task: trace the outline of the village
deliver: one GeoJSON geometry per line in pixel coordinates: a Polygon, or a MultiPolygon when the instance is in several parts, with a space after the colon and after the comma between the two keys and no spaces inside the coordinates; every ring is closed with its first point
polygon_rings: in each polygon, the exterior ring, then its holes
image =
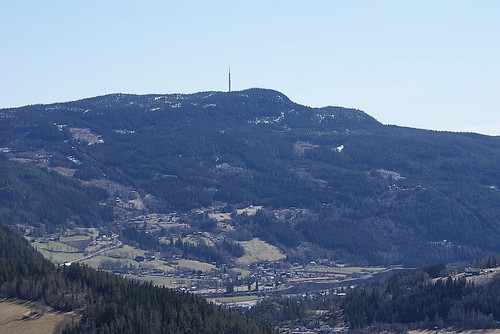
{"type": "MultiPolygon", "coordinates": [[[[106,229],[88,228],[75,228],[61,233],[38,236],[31,235],[32,227],[25,225],[19,227],[33,246],[47,258],[60,265],[70,265],[74,263],[81,263],[141,281],[150,281],[157,285],[201,295],[216,303],[237,307],[250,307],[267,295],[294,293],[300,290],[317,290],[362,278],[368,278],[389,268],[381,267],[351,267],[325,260],[303,264],[287,262],[285,255],[276,247],[256,238],[240,243],[244,250],[244,254],[231,264],[212,262],[206,262],[176,254],[167,254],[151,250],[138,248],[123,241],[118,233],[109,233],[106,229]]],[[[175,239],[194,244],[202,242],[209,246],[223,239],[223,233],[216,235],[206,232],[197,232],[187,233],[189,228],[176,213],[162,214],[152,214],[139,215],[125,223],[129,226],[141,227],[149,235],[157,234],[161,229],[168,229],[177,233],[175,239]]],[[[209,218],[218,218],[217,223],[222,231],[232,230],[226,213],[212,213],[209,218]]],[[[249,207],[239,213],[251,214],[260,209],[259,207],[249,207]]],[[[163,237],[158,237],[159,242],[167,244],[173,240],[163,237]]]]}
{"type": "MultiPolygon", "coordinates": [[[[123,243],[117,234],[98,236],[93,240],[89,234],[60,236],[56,235],[34,238],[29,238],[33,245],[48,258],[61,265],[68,265],[79,262],[125,276],[142,280],[150,280],[156,284],[163,285],[179,290],[201,294],[205,296],[216,295],[253,295],[261,296],[267,293],[276,293],[300,284],[328,284],[368,276],[386,269],[381,267],[350,267],[335,265],[327,261],[312,262],[305,265],[288,263],[282,259],[272,261],[268,260],[257,261],[238,266],[203,262],[184,258],[178,255],[168,258],[162,257],[159,253],[135,248],[123,243]],[[85,242],[89,242],[82,250],[77,249],[82,246],[85,242]]],[[[88,234],[93,230],[82,230],[88,234]]],[[[187,238],[193,237],[188,234],[187,238]]]]}
{"type": "MultiPolygon", "coordinates": [[[[46,257],[57,264],[66,265],[77,262],[143,281],[150,281],[158,285],[202,295],[208,298],[220,297],[216,302],[232,304],[234,299],[221,297],[244,296],[240,305],[250,306],[266,294],[286,293],[299,290],[321,290],[332,286],[347,285],[359,279],[370,279],[373,275],[394,269],[386,267],[353,267],[326,259],[318,259],[305,263],[290,263],[281,249],[258,238],[234,242],[242,251],[228,261],[207,261],[178,249],[179,242],[186,247],[203,247],[208,250],[215,245],[220,245],[235,230],[231,220],[239,215],[252,216],[262,210],[262,206],[252,205],[228,212],[217,207],[195,209],[188,213],[169,212],[165,213],[148,212],[145,208],[145,198],[135,191],[131,191],[125,196],[117,197],[114,204],[117,218],[111,227],[92,228],[72,227],[58,233],[35,233],[34,227],[29,225],[18,225],[19,231],[46,257]],[[153,244],[149,248],[144,240],[142,246],[124,232],[140,233],[141,238],[153,244]],[[161,252],[156,250],[158,245],[170,250],[161,252]],[[203,224],[212,226],[212,230],[206,228],[203,224]]],[[[291,208],[273,211],[277,219],[289,219],[306,212],[302,209],[291,208]]],[[[463,275],[474,276],[482,274],[479,269],[469,268],[463,275]]]]}
{"type": "MultiPolygon", "coordinates": [[[[180,292],[198,295],[217,305],[243,310],[252,308],[260,302],[283,296],[298,300],[320,300],[330,294],[343,298],[348,290],[357,286],[385,276],[394,271],[407,269],[400,266],[354,266],[324,258],[319,258],[301,262],[290,260],[287,256],[287,250],[255,236],[235,240],[233,235],[238,235],[238,222],[258,214],[264,207],[256,205],[229,209],[219,206],[193,209],[189,212],[149,212],[147,206],[149,198],[134,191],[124,190],[114,201],[115,219],[111,225],[98,227],[80,227],[70,223],[65,229],[50,233],[28,224],[20,224],[16,227],[32,245],[48,259],[60,266],[69,266],[75,263],[83,264],[137,281],[150,282],[157,286],[167,287],[180,292]]],[[[281,333],[344,333],[347,329],[344,323],[332,324],[329,311],[319,311],[308,315],[308,326],[295,326],[291,323],[283,323],[277,330],[281,333]]],[[[486,281],[500,270],[470,267],[453,273],[452,278],[464,277],[469,281],[476,283],[486,281]]],[[[292,221],[300,216],[307,216],[309,211],[298,208],[287,208],[270,211],[278,221],[292,221]]],[[[443,239],[442,244],[450,243],[443,239]]]]}
{"type": "MultiPolygon", "coordinates": [[[[400,267],[354,267],[337,263],[324,259],[303,264],[287,262],[285,257],[276,249],[261,240],[254,240],[250,243],[244,244],[245,254],[233,264],[210,263],[184,257],[178,254],[169,255],[158,252],[135,247],[124,242],[118,233],[108,233],[105,229],[89,228],[76,228],[60,234],[49,234],[41,236],[25,236],[45,257],[62,266],[74,263],[81,263],[138,281],[151,282],[156,285],[171,288],[180,292],[196,294],[215,304],[238,309],[249,309],[265,298],[285,296],[299,300],[305,298],[309,300],[320,299],[329,294],[334,294],[340,297],[345,296],[346,290],[395,270],[405,270],[400,267]]],[[[347,331],[345,324],[341,323],[332,328],[328,323],[329,312],[320,313],[308,315],[315,322],[315,326],[296,326],[284,325],[279,328],[279,333],[338,333],[347,331]]],[[[129,223],[133,225],[151,225],[149,231],[156,229],[155,224],[170,224],[174,227],[183,227],[178,215],[174,214],[163,215],[153,214],[138,217],[129,223]]],[[[469,267],[452,274],[454,278],[464,277],[475,283],[480,283],[496,274],[500,269],[483,269],[469,267]]],[[[197,232],[185,234],[180,233],[178,237],[191,242],[202,240],[217,242],[218,237],[205,232],[197,232]]],[[[23,226],[25,234],[29,234],[30,226],[23,226]]]]}

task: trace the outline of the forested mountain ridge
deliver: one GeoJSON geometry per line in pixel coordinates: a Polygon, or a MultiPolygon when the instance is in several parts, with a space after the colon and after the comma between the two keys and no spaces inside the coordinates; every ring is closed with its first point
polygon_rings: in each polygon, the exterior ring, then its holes
{"type": "MultiPolygon", "coordinates": [[[[500,138],[464,133],[437,132],[383,125],[362,111],[337,107],[312,108],[296,104],[279,92],[260,88],[237,92],[206,92],[193,94],[141,95],[114,94],[71,102],[0,110],[0,155],[13,161],[0,161],[7,170],[15,169],[12,165],[27,162],[72,179],[77,192],[91,192],[95,207],[90,219],[80,212],[62,213],[60,219],[45,219],[44,225],[63,224],[69,219],[79,224],[93,221],[96,225],[112,220],[108,208],[114,205],[115,191],[107,188],[111,196],[107,199],[87,185],[117,184],[136,190],[145,201],[147,210],[156,212],[185,211],[200,207],[223,206],[228,210],[252,204],[265,206],[257,216],[241,218],[236,229],[243,230],[288,250],[291,259],[304,260],[304,246],[326,250],[320,255],[353,262],[418,264],[435,261],[451,261],[499,251],[500,225],[500,192],[500,138]],[[276,210],[297,210],[295,215],[281,219],[276,210]]],[[[5,182],[1,189],[8,200],[2,206],[2,215],[9,223],[22,223],[24,218],[11,208],[15,198],[18,180],[27,180],[18,174],[5,182]]],[[[41,220],[48,213],[33,207],[34,216],[41,220]]],[[[61,178],[50,173],[49,178],[61,178]]]]}

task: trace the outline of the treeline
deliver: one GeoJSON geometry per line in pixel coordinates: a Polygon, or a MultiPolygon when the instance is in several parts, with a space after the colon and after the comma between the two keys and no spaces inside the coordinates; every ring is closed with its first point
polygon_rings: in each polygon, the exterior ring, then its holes
{"type": "MultiPolygon", "coordinates": [[[[404,324],[411,328],[430,328],[448,326],[458,329],[479,328],[498,328],[500,319],[500,277],[496,276],[490,282],[476,285],[472,283],[468,283],[465,277],[454,279],[450,277],[432,280],[428,273],[422,269],[413,272],[394,275],[385,282],[349,290],[343,306],[347,323],[351,329],[383,324],[404,324]]],[[[437,268],[429,267],[432,271],[437,268]]]]}
{"type": "Polygon", "coordinates": [[[60,268],[56,268],[49,260],[47,260],[39,253],[24,239],[12,231],[6,226],[0,223],[0,294],[5,297],[39,302],[53,307],[59,310],[66,311],[75,310],[80,308],[87,304],[87,296],[88,290],[82,285],[73,283],[62,273],[60,268]]]}
{"type": "MultiPolygon", "coordinates": [[[[189,242],[184,242],[180,238],[173,242],[173,247],[181,251],[181,254],[185,257],[189,259],[196,259],[207,262],[216,262],[220,264],[232,262],[226,250],[219,245],[209,246],[201,239],[199,240],[197,244],[189,242]]],[[[166,252],[173,251],[167,248],[166,252]]],[[[226,246],[229,250],[233,250],[232,249],[226,246]]]]}
{"type": "Polygon", "coordinates": [[[279,296],[272,298],[267,298],[262,300],[248,311],[248,316],[262,324],[273,326],[284,327],[286,326],[294,328],[302,326],[306,326],[310,328],[318,328],[320,323],[334,327],[342,321],[340,304],[337,300],[330,297],[326,298],[315,298],[308,294],[292,296],[291,297],[279,296]]]}
{"type": "Polygon", "coordinates": [[[288,222],[279,221],[274,217],[273,213],[266,209],[262,209],[255,213],[257,214],[251,216],[243,214],[244,215],[233,215],[233,219],[232,224],[236,227],[237,231],[232,234],[237,240],[249,240],[253,238],[259,238],[274,245],[280,245],[286,248],[292,248],[298,246],[303,239],[300,233],[293,228],[288,222]]]}
{"type": "Polygon", "coordinates": [[[89,297],[92,303],[84,310],[81,322],[74,327],[66,329],[62,333],[80,333],[90,328],[98,328],[100,333],[229,333],[262,333],[261,329],[252,321],[240,314],[226,310],[209,303],[205,300],[190,294],[183,294],[174,292],[169,289],[156,287],[149,283],[140,283],[127,280],[109,273],[96,271],[86,266],[71,266],[63,271],[71,281],[81,282],[84,286],[88,287],[91,293],[89,297]]]}
{"type": "MultiPolygon", "coordinates": [[[[500,273],[479,284],[468,283],[465,277],[453,279],[449,274],[461,269],[456,267],[450,268],[441,264],[424,266],[420,269],[394,274],[383,281],[350,288],[337,288],[327,291],[275,297],[262,300],[247,313],[260,324],[282,327],[298,327],[317,328],[321,325],[338,326],[348,326],[350,330],[360,333],[385,332],[406,332],[413,329],[453,328],[453,330],[482,329],[500,328],[500,273]]],[[[460,266],[466,267],[472,264],[481,264],[494,266],[500,262],[500,256],[491,256],[460,266]]]]}
{"type": "Polygon", "coordinates": [[[56,267],[31,248],[28,242],[4,226],[0,224],[0,292],[2,296],[40,302],[63,311],[73,310],[79,312],[81,320],[60,329],[62,333],[212,333],[260,333],[267,332],[258,327],[255,322],[238,313],[221,308],[193,295],[174,292],[166,288],[155,287],[151,284],[132,281],[101,271],[97,271],[86,266],[75,264],[68,267],[56,267]]]}
{"type": "Polygon", "coordinates": [[[12,225],[28,223],[36,227],[35,234],[42,235],[46,233],[51,233],[70,224],[75,224],[81,226],[98,226],[113,220],[113,209],[109,206],[99,205],[99,201],[105,201],[108,197],[108,193],[100,188],[82,185],[77,181],[60,176],[54,172],[50,172],[31,165],[14,162],[3,159],[0,154],[0,196],[1,200],[0,207],[0,220],[7,222],[12,225]]]}
{"type": "Polygon", "coordinates": [[[172,255],[181,255],[186,258],[199,260],[207,262],[215,262],[221,264],[227,264],[232,262],[234,258],[240,257],[244,255],[244,248],[238,243],[228,238],[217,242],[212,245],[207,245],[204,239],[199,238],[194,242],[183,241],[182,238],[174,238],[172,233],[163,229],[159,233],[151,234],[133,226],[130,226],[123,229],[121,233],[122,239],[126,243],[140,248],[159,252],[166,257],[172,257],[172,255]],[[164,243],[159,242],[159,236],[168,238],[168,242],[164,243]]]}

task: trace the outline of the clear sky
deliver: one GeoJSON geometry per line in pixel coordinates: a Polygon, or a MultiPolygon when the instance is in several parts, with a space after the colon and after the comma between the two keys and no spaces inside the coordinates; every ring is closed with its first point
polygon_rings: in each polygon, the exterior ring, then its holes
{"type": "Polygon", "coordinates": [[[40,103],[61,102],[110,93],[188,93],[213,90],[227,90],[227,70],[231,66],[233,91],[256,87],[277,89],[296,102],[311,106],[339,105],[363,110],[383,123],[430,129],[476,132],[500,136],[500,1],[494,0],[269,0],[238,1],[204,0],[169,1],[95,0],[76,1],[64,0],[4,0],[0,12],[0,108],[40,103]]]}

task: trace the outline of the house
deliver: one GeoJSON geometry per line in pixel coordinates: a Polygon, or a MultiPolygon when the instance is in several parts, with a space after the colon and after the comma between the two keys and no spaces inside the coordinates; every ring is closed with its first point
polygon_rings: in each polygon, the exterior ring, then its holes
{"type": "Polygon", "coordinates": [[[481,271],[481,269],[479,268],[475,268],[467,267],[469,268],[465,268],[465,276],[476,276],[480,275],[481,271]]]}

